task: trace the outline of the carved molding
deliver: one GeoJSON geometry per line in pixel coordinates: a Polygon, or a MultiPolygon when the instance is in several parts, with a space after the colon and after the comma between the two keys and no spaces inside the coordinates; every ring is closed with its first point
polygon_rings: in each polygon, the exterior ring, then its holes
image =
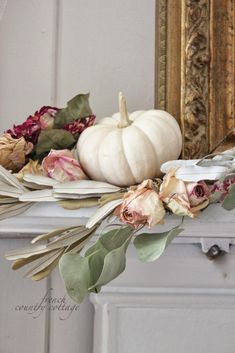
{"type": "Polygon", "coordinates": [[[167,0],[158,0],[156,9],[157,27],[156,34],[157,32],[156,39],[157,54],[156,71],[156,100],[155,104],[158,109],[166,110],[166,72],[167,64],[166,60],[167,44],[167,0]]]}
{"type": "Polygon", "coordinates": [[[210,0],[188,0],[184,2],[183,11],[182,44],[182,51],[186,54],[181,58],[183,59],[182,66],[182,124],[184,135],[184,158],[196,158],[208,154],[208,113],[209,105],[208,107],[209,67],[210,63],[209,40],[210,0]]]}
{"type": "Polygon", "coordinates": [[[235,145],[235,115],[235,39],[234,31],[235,23],[235,0],[160,0],[157,13],[158,18],[157,22],[156,41],[157,46],[156,55],[156,87],[157,93],[156,106],[169,112],[180,122],[183,135],[183,158],[199,158],[215,150],[219,145],[220,151],[235,145]]]}
{"type": "Polygon", "coordinates": [[[234,34],[235,18],[235,0],[227,0],[225,1],[220,1],[219,7],[216,1],[211,1],[211,36],[210,40],[211,54],[210,77],[210,107],[209,120],[210,124],[209,129],[210,132],[209,137],[210,150],[213,150],[222,143],[222,150],[235,145],[235,136],[230,135],[235,128],[235,54],[235,38],[234,34]]]}

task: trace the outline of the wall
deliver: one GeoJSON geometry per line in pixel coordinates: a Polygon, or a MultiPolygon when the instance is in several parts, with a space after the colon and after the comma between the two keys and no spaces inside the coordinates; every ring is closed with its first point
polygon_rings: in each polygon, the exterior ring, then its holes
{"type": "Polygon", "coordinates": [[[69,98],[81,92],[90,92],[91,106],[99,118],[117,111],[117,96],[119,89],[125,93],[130,111],[138,109],[152,108],[154,100],[154,54],[155,0],[144,1],[140,0],[103,0],[97,1],[81,0],[0,0],[0,78],[0,133],[13,124],[22,122],[25,118],[43,105],[50,105],[63,106],[69,98]]]}

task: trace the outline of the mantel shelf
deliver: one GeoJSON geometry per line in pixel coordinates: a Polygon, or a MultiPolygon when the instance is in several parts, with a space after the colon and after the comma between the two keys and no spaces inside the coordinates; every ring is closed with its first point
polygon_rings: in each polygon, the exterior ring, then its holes
{"type": "MultiPolygon", "coordinates": [[[[44,233],[57,228],[81,224],[85,224],[88,218],[95,212],[95,208],[75,210],[71,211],[66,210],[53,203],[40,203],[33,206],[21,215],[1,221],[0,226],[0,237],[15,237],[18,235],[25,237],[32,237],[38,234],[44,233]]],[[[223,239],[229,239],[231,245],[235,239],[235,210],[231,211],[226,211],[218,204],[216,205],[212,205],[201,213],[197,219],[185,218],[183,226],[185,230],[181,234],[176,240],[176,242],[190,243],[197,242],[202,238],[223,239]]],[[[164,227],[160,225],[155,227],[154,231],[159,232],[169,229],[178,224],[181,219],[175,216],[167,216],[164,227]]]]}

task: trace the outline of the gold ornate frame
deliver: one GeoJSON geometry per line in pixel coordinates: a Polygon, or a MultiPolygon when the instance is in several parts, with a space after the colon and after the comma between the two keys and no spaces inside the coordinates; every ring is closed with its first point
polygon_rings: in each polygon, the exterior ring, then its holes
{"type": "Polygon", "coordinates": [[[170,112],[180,123],[184,137],[183,146],[183,158],[199,158],[215,150],[227,148],[235,144],[235,118],[234,114],[235,106],[235,38],[234,34],[235,18],[235,0],[156,0],[156,95],[155,106],[160,109],[164,109],[170,112]]]}

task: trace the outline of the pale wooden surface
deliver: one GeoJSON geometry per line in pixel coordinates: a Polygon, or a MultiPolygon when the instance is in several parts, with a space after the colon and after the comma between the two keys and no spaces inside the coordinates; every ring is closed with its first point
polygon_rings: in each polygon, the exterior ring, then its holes
{"type": "Polygon", "coordinates": [[[118,109],[118,93],[121,89],[127,98],[129,111],[154,108],[154,100],[155,16],[155,0],[149,0],[147,4],[141,0],[116,1],[112,0],[93,1],[61,0],[8,0],[6,8],[0,24],[0,77],[0,133],[15,123],[20,123],[43,105],[53,105],[64,106],[68,100],[76,94],[90,92],[90,99],[92,108],[99,118],[115,113],[118,109]]]}
{"type": "MultiPolygon", "coordinates": [[[[56,270],[50,279],[35,284],[28,280],[23,280],[20,273],[11,271],[9,262],[3,259],[4,252],[27,243],[35,234],[52,229],[56,226],[84,223],[95,210],[66,211],[53,204],[40,204],[35,206],[16,218],[2,221],[0,231],[1,264],[0,279],[1,283],[0,300],[0,353],[16,352],[61,353],[66,351],[77,353],[130,353],[135,352],[154,353],[157,345],[157,353],[187,353],[196,353],[206,353],[210,345],[214,353],[233,353],[235,343],[233,334],[235,327],[234,313],[235,307],[235,282],[234,278],[235,250],[231,245],[229,254],[210,262],[200,248],[204,238],[213,244],[234,244],[235,211],[228,212],[222,211],[219,205],[212,206],[201,214],[199,220],[186,220],[184,233],[176,239],[159,260],[148,264],[143,264],[138,260],[133,245],[128,249],[126,271],[102,290],[100,294],[91,297],[94,309],[88,299],[66,320],[67,314],[64,310],[51,310],[34,319],[32,315],[14,310],[18,304],[36,304],[51,287],[50,298],[65,296],[65,290],[56,270]]],[[[169,228],[179,221],[176,217],[167,217],[165,227],[169,228]]],[[[162,227],[158,226],[156,231],[163,231],[162,227]]],[[[66,304],[73,305],[67,297],[66,304]]]]}

